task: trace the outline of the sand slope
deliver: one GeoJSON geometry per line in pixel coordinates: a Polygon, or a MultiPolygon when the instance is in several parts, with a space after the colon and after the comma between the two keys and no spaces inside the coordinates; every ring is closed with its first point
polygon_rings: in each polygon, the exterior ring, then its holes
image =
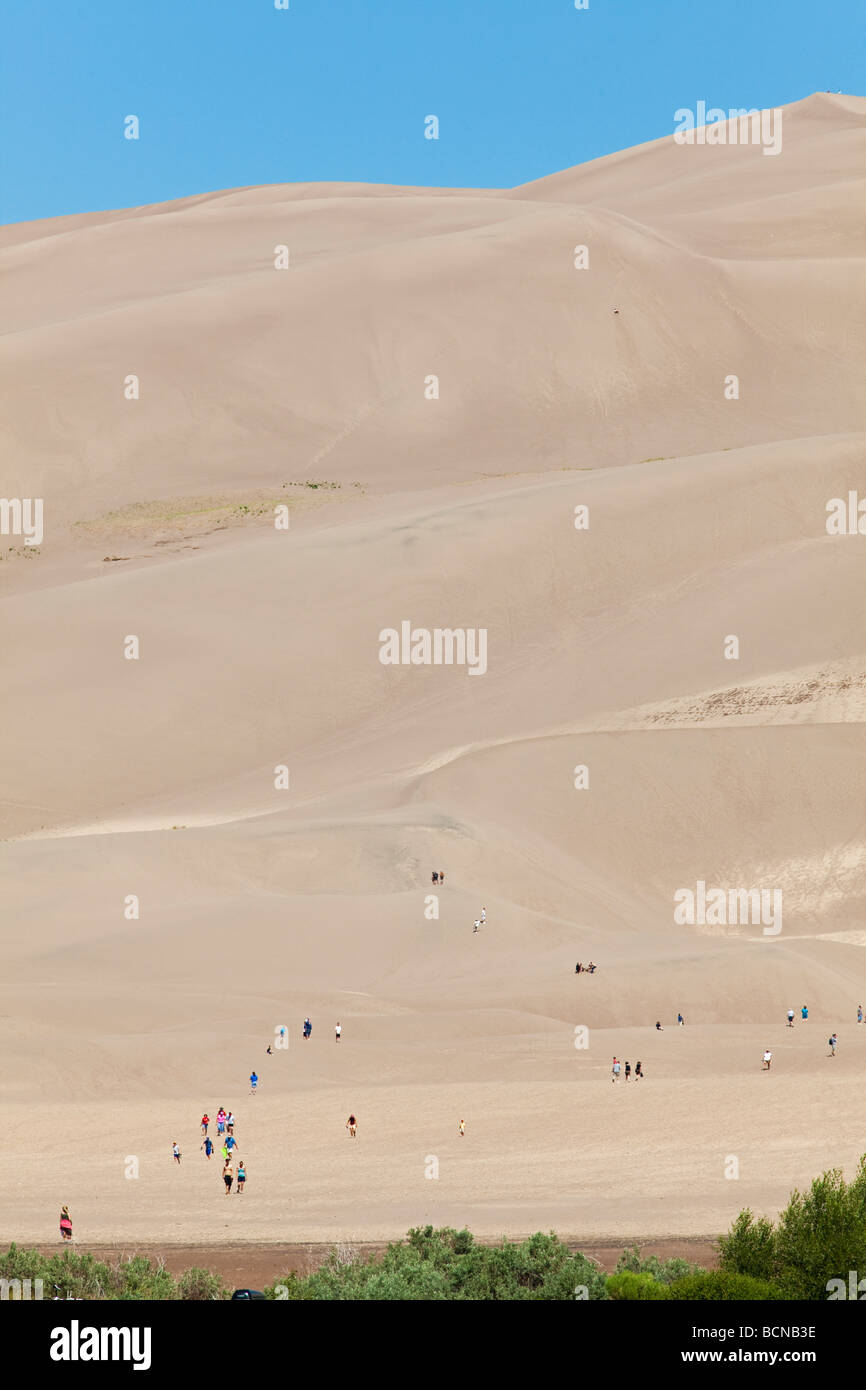
{"type": "Polygon", "coordinates": [[[586,1235],[714,1232],[747,1203],[770,1212],[823,1165],[852,1164],[863,1145],[854,1100],[866,1039],[854,1013],[866,990],[864,536],[828,536],[825,504],[864,482],[862,171],[866,101],[819,94],[784,110],[783,153],[654,143],[503,192],[324,185],[256,188],[0,230],[8,310],[0,354],[11,389],[2,427],[5,495],[45,498],[45,537],[37,553],[0,536],[4,733],[0,1037],[7,1063],[2,1231],[18,1239],[46,1239],[62,1200],[89,1240],[377,1239],[424,1220],[469,1224],[485,1235],[548,1226],[586,1235]],[[489,669],[380,664],[378,633],[401,624],[486,629],[489,669]],[[675,923],[674,893],[697,884],[782,890],[783,926],[675,923]],[[198,1115],[234,1108],[249,1190],[229,1200],[198,1149],[198,1115]],[[645,1063],[640,1086],[609,1083],[612,1054],[645,1063]],[[436,919],[425,915],[432,867],[447,870],[436,919]],[[284,1023],[290,1049],[266,1058],[265,1046],[284,1023]],[[123,399],[126,374],[139,376],[140,400],[123,399]],[[290,270],[272,268],[278,244],[290,247],[290,270]],[[288,532],[272,525],[278,504],[292,509],[288,532]],[[351,1109],[361,1121],[355,1145],[342,1127],[351,1109]],[[599,972],[576,978],[573,963],[593,957],[599,972]],[[579,244],[589,246],[590,269],[572,268],[579,244]],[[724,399],[727,374],[739,376],[739,400],[724,399]]]}

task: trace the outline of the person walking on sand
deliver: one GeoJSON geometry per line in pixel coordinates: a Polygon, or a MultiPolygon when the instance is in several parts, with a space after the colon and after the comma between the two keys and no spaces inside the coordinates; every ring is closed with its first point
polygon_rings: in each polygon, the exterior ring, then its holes
{"type": "Polygon", "coordinates": [[[238,1195],[242,1195],[246,1178],[246,1172],[244,1163],[242,1160],[238,1160],[237,1177],[237,1186],[236,1190],[238,1195]]]}
{"type": "Polygon", "coordinates": [[[230,1195],[233,1179],[233,1171],[230,1162],[227,1160],[224,1165],[223,1174],[223,1179],[225,1186],[225,1194],[230,1195]]]}
{"type": "Polygon", "coordinates": [[[255,1095],[258,1082],[258,1077],[254,1069],[250,1076],[251,1094],[255,1095]]]}
{"type": "Polygon", "coordinates": [[[789,1009],[787,1013],[787,1026],[793,1029],[794,1023],[794,1009],[789,1009]]]}
{"type": "Polygon", "coordinates": [[[657,1021],[655,1025],[657,1031],[663,1031],[663,1028],[660,1021],[657,1021]]]}
{"type": "Polygon", "coordinates": [[[473,934],[477,933],[481,924],[480,919],[475,919],[473,929],[473,934]]]}
{"type": "Polygon", "coordinates": [[[228,1162],[229,1158],[229,1151],[226,1142],[224,1142],[220,1150],[220,1154],[224,1162],[224,1164],[228,1162]]]}
{"type": "Polygon", "coordinates": [[[772,1054],[771,1050],[765,1049],[763,1056],[763,1069],[770,1071],[772,1054]]]}
{"type": "Polygon", "coordinates": [[[858,1025],[862,1024],[863,1020],[863,1012],[862,1005],[858,1004],[857,1013],[857,1021],[858,1025]]]}
{"type": "Polygon", "coordinates": [[[342,1027],[340,1022],[337,1022],[335,1026],[335,1039],[338,1044],[341,1038],[342,1027]]]}
{"type": "Polygon", "coordinates": [[[804,1004],[801,1009],[801,1017],[802,1021],[808,1021],[808,1007],[804,1004]]]}
{"type": "Polygon", "coordinates": [[[202,1117],[201,1122],[201,1129],[203,1136],[207,1136],[209,1123],[210,1123],[209,1117],[206,1112],[202,1117]]]}
{"type": "Polygon", "coordinates": [[[214,1147],[212,1140],[206,1136],[201,1146],[200,1147],[204,1149],[207,1159],[210,1160],[214,1147]]]}
{"type": "Polygon", "coordinates": [[[312,1030],[311,1020],[307,1017],[304,1022],[303,1029],[303,1036],[305,1040],[310,1038],[312,1030]]]}
{"type": "Polygon", "coordinates": [[[68,1206],[63,1205],[61,1209],[60,1220],[60,1230],[61,1236],[64,1241],[72,1241],[72,1223],[69,1214],[68,1206]]]}
{"type": "Polygon", "coordinates": [[[643,1078],[642,1066],[641,1062],[637,1060],[635,1067],[635,1080],[643,1078]]]}
{"type": "Polygon", "coordinates": [[[176,1142],[173,1142],[173,1157],[175,1162],[179,1165],[181,1161],[181,1152],[176,1142]]]}
{"type": "Polygon", "coordinates": [[[439,881],[439,876],[438,871],[432,871],[431,880],[433,885],[438,885],[439,881]]]}
{"type": "Polygon", "coordinates": [[[830,1048],[830,1056],[836,1056],[837,1038],[835,1031],[830,1037],[828,1041],[828,1044],[830,1048]]]}
{"type": "Polygon", "coordinates": [[[230,1157],[237,1142],[233,1135],[226,1136],[225,1146],[230,1157]]]}
{"type": "Polygon", "coordinates": [[[233,1112],[228,1112],[226,1119],[226,1129],[228,1134],[233,1134],[235,1121],[233,1112]]]}
{"type": "Polygon", "coordinates": [[[353,1139],[356,1137],[357,1123],[355,1116],[351,1113],[346,1123],[346,1127],[349,1131],[350,1135],[353,1139]]]}
{"type": "Polygon", "coordinates": [[[444,871],[439,871],[439,879],[440,885],[444,884],[445,878],[444,871]]]}
{"type": "Polygon", "coordinates": [[[612,1067],[612,1082],[616,1083],[620,1080],[621,1064],[620,1062],[614,1055],[612,1067]]]}
{"type": "Polygon", "coordinates": [[[626,1083],[630,1082],[631,1074],[631,1068],[630,1063],[626,1060],[624,1070],[626,1083]]]}
{"type": "Polygon", "coordinates": [[[486,922],[486,907],[482,906],[480,917],[480,922],[483,926],[486,922]]]}
{"type": "Polygon", "coordinates": [[[217,1115],[217,1133],[218,1137],[224,1134],[225,1130],[226,1113],[221,1105],[217,1115]]]}
{"type": "Polygon", "coordinates": [[[677,1022],[678,1026],[683,1027],[684,1025],[684,1019],[682,1014],[678,1012],[677,1018],[677,1022]]]}
{"type": "Polygon", "coordinates": [[[465,1119],[459,1119],[459,1133],[462,1138],[465,1134],[465,1126],[466,1124],[465,1119]]]}

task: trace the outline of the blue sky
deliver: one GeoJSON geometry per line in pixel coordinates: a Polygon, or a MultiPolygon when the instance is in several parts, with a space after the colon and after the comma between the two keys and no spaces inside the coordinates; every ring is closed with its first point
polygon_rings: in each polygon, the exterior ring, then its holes
{"type": "Polygon", "coordinates": [[[589,0],[589,10],[575,11],[574,0],[291,0],[289,11],[276,11],[272,0],[87,0],[83,3],[5,3],[0,42],[0,222],[148,203],[238,185],[314,180],[350,180],[423,185],[510,186],[671,132],[674,110],[704,101],[722,108],[782,105],[823,89],[863,92],[866,22],[862,0],[589,0]],[[123,139],[123,119],[133,113],[142,122],[139,141],[123,139]],[[439,141],[424,139],[424,118],[433,113],[441,120],[439,141]]]}

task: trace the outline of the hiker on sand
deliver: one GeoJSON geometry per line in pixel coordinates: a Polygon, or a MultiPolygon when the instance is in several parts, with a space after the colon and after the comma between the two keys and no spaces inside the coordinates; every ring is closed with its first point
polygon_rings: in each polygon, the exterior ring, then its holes
{"type": "Polygon", "coordinates": [[[801,1010],[801,1017],[802,1021],[808,1021],[808,1007],[804,1004],[801,1010]]]}
{"type": "Polygon", "coordinates": [[[346,1123],[346,1127],[349,1131],[350,1135],[353,1139],[356,1137],[357,1123],[355,1116],[351,1113],[346,1123]]]}
{"type": "Polygon", "coordinates": [[[621,1065],[618,1059],[614,1055],[612,1067],[612,1082],[618,1082],[620,1078],[621,1065]]]}
{"type": "Polygon", "coordinates": [[[643,1078],[642,1066],[641,1062],[637,1060],[635,1067],[635,1073],[634,1071],[635,1080],[643,1078]]]}
{"type": "Polygon", "coordinates": [[[217,1135],[219,1136],[223,1135],[225,1131],[226,1113],[223,1107],[221,1106],[217,1115],[217,1135]]]}
{"type": "Polygon", "coordinates": [[[858,1004],[857,1013],[857,1021],[858,1025],[862,1024],[863,1020],[863,1012],[862,1005],[858,1004]]]}
{"type": "Polygon", "coordinates": [[[486,907],[482,906],[479,922],[483,925],[486,923],[486,907]]]}
{"type": "Polygon", "coordinates": [[[209,1123],[210,1123],[209,1117],[206,1112],[202,1117],[201,1122],[201,1129],[203,1136],[207,1136],[209,1123]]]}
{"type": "Polygon", "coordinates": [[[439,871],[439,879],[440,885],[445,883],[445,877],[444,871],[439,871]]]}
{"type": "Polygon", "coordinates": [[[266,1055],[272,1055],[272,1049],[270,1044],[269,1044],[266,1050],[266,1055]]]}
{"type": "Polygon", "coordinates": [[[233,1134],[235,1121],[234,1120],[233,1112],[228,1112],[226,1119],[226,1129],[228,1134],[233,1134]]]}
{"type": "Polygon", "coordinates": [[[625,1079],[627,1083],[630,1081],[631,1073],[631,1068],[630,1063],[626,1060],[624,1069],[625,1073],[625,1079]]]}
{"type": "Polygon", "coordinates": [[[763,1056],[763,1069],[770,1071],[772,1054],[771,1050],[765,1049],[763,1056]]]}
{"type": "Polygon", "coordinates": [[[431,880],[433,885],[437,885],[439,881],[439,875],[437,871],[432,871],[431,880]]]}
{"type": "Polygon", "coordinates": [[[226,1161],[223,1171],[223,1179],[225,1186],[225,1194],[228,1195],[231,1191],[233,1179],[233,1171],[230,1162],[226,1161]]]}
{"type": "Polygon", "coordinates": [[[580,974],[582,969],[582,966],[580,962],[577,962],[575,968],[575,973],[580,974]]]}
{"type": "Polygon", "coordinates": [[[828,1041],[828,1044],[830,1048],[830,1056],[836,1056],[837,1038],[835,1031],[830,1037],[828,1041]]]}
{"type": "Polygon", "coordinates": [[[655,1025],[656,1030],[659,1031],[663,1031],[663,1028],[660,1021],[657,1021],[655,1025]]]}
{"type": "Polygon", "coordinates": [[[480,919],[475,919],[473,929],[473,934],[477,933],[481,924],[480,919]]]}
{"type": "Polygon", "coordinates": [[[460,1119],[458,1129],[459,1127],[459,1133],[461,1137],[465,1135],[465,1127],[466,1123],[464,1119],[460,1119]]]}
{"type": "Polygon", "coordinates": [[[181,1152],[176,1142],[173,1142],[173,1157],[175,1162],[179,1165],[181,1161],[181,1152]]]}
{"type": "Polygon", "coordinates": [[[256,1089],[258,1082],[258,1077],[255,1071],[253,1071],[250,1076],[251,1093],[254,1094],[256,1093],[256,1089]]]}
{"type": "Polygon", "coordinates": [[[337,1022],[335,1026],[335,1039],[338,1044],[341,1038],[342,1027],[340,1022],[337,1022]]]}
{"type": "Polygon", "coordinates": [[[311,1020],[307,1017],[304,1022],[303,1029],[303,1036],[306,1040],[310,1038],[312,1030],[311,1020]]]}
{"type": "Polygon", "coordinates": [[[684,1019],[681,1013],[678,1013],[677,1018],[677,1022],[678,1026],[683,1027],[684,1025],[684,1019]]]}
{"type": "Polygon", "coordinates": [[[71,1241],[72,1237],[72,1223],[69,1215],[69,1211],[68,1207],[64,1205],[61,1209],[60,1220],[60,1230],[61,1236],[64,1241],[71,1241]]]}
{"type": "Polygon", "coordinates": [[[787,1013],[787,1026],[793,1029],[794,1023],[794,1009],[789,1009],[787,1013]]]}
{"type": "Polygon", "coordinates": [[[241,1160],[238,1161],[237,1176],[237,1186],[236,1190],[239,1195],[243,1193],[245,1181],[246,1181],[246,1172],[244,1162],[241,1160]]]}
{"type": "Polygon", "coordinates": [[[211,1158],[214,1147],[212,1140],[206,1136],[201,1146],[200,1146],[205,1152],[207,1160],[211,1158]]]}

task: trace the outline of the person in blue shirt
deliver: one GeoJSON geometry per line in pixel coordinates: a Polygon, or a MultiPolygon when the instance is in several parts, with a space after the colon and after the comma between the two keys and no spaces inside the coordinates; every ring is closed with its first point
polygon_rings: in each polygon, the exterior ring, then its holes
{"type": "Polygon", "coordinates": [[[214,1148],[212,1141],[209,1137],[206,1136],[201,1146],[205,1151],[207,1159],[210,1159],[214,1148]]]}
{"type": "Polygon", "coordinates": [[[801,1016],[803,1021],[806,1021],[808,1018],[808,1007],[805,1005],[803,1005],[801,1011],[801,1016]]]}
{"type": "Polygon", "coordinates": [[[251,1092],[255,1094],[258,1081],[258,1077],[255,1071],[253,1071],[250,1076],[251,1092]]]}

